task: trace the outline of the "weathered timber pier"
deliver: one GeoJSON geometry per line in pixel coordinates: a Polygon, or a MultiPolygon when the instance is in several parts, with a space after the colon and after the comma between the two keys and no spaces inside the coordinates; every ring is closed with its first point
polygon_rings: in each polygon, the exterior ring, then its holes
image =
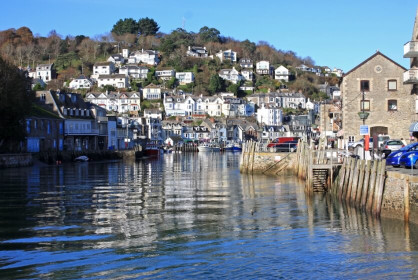
{"type": "Polygon", "coordinates": [[[313,149],[307,142],[300,141],[296,153],[269,153],[266,148],[256,142],[248,142],[244,143],[240,169],[241,173],[279,175],[286,173],[291,173],[296,175],[305,182],[305,190],[308,195],[318,192],[325,192],[333,199],[350,206],[377,216],[383,216],[418,223],[418,177],[400,172],[392,171],[386,171],[386,164],[384,160],[364,160],[343,156],[344,151],[331,149],[326,149],[324,141],[320,141],[317,149],[313,149]]]}

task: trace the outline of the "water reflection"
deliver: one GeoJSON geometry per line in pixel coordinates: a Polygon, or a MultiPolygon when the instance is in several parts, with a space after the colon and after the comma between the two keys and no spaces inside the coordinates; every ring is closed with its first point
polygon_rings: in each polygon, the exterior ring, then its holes
{"type": "Polygon", "coordinates": [[[302,183],[291,177],[276,177],[241,175],[238,171],[240,154],[223,154],[201,153],[197,154],[170,154],[159,159],[134,162],[86,163],[4,170],[0,171],[0,278],[62,278],[97,277],[116,278],[121,277],[206,278],[210,277],[247,278],[283,277],[288,278],[348,278],[417,277],[417,226],[404,227],[403,222],[376,218],[363,214],[345,204],[333,203],[328,196],[321,194],[306,196],[302,183]]]}

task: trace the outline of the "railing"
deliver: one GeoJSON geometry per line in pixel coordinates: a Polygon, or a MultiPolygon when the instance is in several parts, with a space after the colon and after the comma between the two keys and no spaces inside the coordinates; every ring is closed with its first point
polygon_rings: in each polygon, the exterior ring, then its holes
{"type": "Polygon", "coordinates": [[[407,42],[404,46],[404,58],[418,57],[418,42],[416,41],[409,41],[411,42],[407,42]]]}
{"type": "Polygon", "coordinates": [[[87,130],[81,129],[66,129],[65,131],[65,135],[98,135],[99,133],[99,129],[91,129],[87,130]]]}
{"type": "Polygon", "coordinates": [[[418,83],[418,70],[409,70],[403,73],[403,82],[406,84],[414,84],[418,83]]]}

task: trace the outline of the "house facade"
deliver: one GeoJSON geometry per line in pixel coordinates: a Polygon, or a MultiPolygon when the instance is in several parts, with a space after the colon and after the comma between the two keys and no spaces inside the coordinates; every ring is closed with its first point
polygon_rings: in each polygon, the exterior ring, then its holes
{"type": "Polygon", "coordinates": [[[243,58],[241,59],[240,59],[239,63],[241,68],[244,69],[251,69],[251,71],[254,67],[254,64],[252,60],[248,58],[243,58]]]}
{"type": "Polygon", "coordinates": [[[93,86],[93,82],[85,76],[83,75],[82,75],[77,78],[73,80],[69,83],[69,88],[74,89],[88,89],[92,87],[93,86]]]}
{"type": "Polygon", "coordinates": [[[173,77],[175,77],[175,70],[173,69],[167,69],[165,70],[159,70],[155,71],[155,76],[160,79],[163,80],[169,80],[173,77]]]}
{"type": "Polygon", "coordinates": [[[144,88],[142,94],[143,92],[143,99],[146,100],[157,100],[161,99],[161,87],[153,84],[150,84],[144,88]]]}
{"type": "Polygon", "coordinates": [[[119,68],[119,74],[123,74],[126,76],[128,76],[134,79],[146,79],[147,77],[148,71],[149,71],[147,67],[131,65],[127,65],[129,66],[123,66],[119,68]]]}
{"type": "Polygon", "coordinates": [[[411,118],[415,115],[415,96],[411,95],[412,86],[403,83],[403,74],[406,69],[386,56],[379,52],[377,52],[344,75],[341,85],[341,90],[343,109],[343,119],[344,139],[350,141],[357,141],[364,137],[360,135],[360,125],[364,124],[358,113],[364,111],[369,114],[364,123],[369,126],[370,137],[376,134],[387,134],[392,138],[409,138],[409,126],[411,122],[411,118]]]}
{"type": "Polygon", "coordinates": [[[232,62],[236,62],[237,60],[237,52],[235,52],[230,49],[225,51],[220,50],[217,54],[216,52],[216,57],[218,57],[221,61],[222,62],[226,60],[230,60],[232,62]]]}
{"type": "Polygon", "coordinates": [[[136,51],[130,54],[128,59],[128,63],[131,64],[135,64],[142,63],[155,66],[158,65],[159,61],[159,55],[157,51],[151,50],[145,50],[141,49],[143,50],[136,51]]]}
{"type": "Polygon", "coordinates": [[[112,62],[98,62],[100,63],[95,63],[93,67],[93,74],[94,76],[105,75],[110,75],[114,73],[115,73],[115,64],[112,62]]]}
{"type": "Polygon", "coordinates": [[[244,78],[234,67],[231,69],[222,69],[220,70],[218,75],[222,78],[235,84],[236,84],[242,80],[244,80],[244,78]]]}
{"type": "Polygon", "coordinates": [[[40,64],[36,66],[35,72],[32,72],[28,75],[31,77],[35,79],[40,79],[44,82],[47,83],[53,79],[55,78],[56,74],[54,69],[54,65],[53,63],[51,64],[40,64]]]}
{"type": "Polygon", "coordinates": [[[194,73],[192,72],[178,72],[175,74],[177,81],[178,79],[179,84],[182,85],[188,84],[194,82],[194,73]]]}
{"type": "Polygon", "coordinates": [[[278,80],[282,80],[286,82],[290,81],[289,80],[289,70],[285,67],[282,65],[275,69],[275,79],[278,80]]]}
{"type": "Polygon", "coordinates": [[[103,87],[107,85],[108,85],[112,86],[116,88],[129,88],[129,81],[128,77],[123,74],[115,74],[111,75],[99,75],[97,79],[98,85],[98,87],[103,87]]]}
{"type": "Polygon", "coordinates": [[[260,61],[256,63],[256,73],[260,75],[272,75],[273,69],[270,65],[269,61],[260,61]]]}
{"type": "Polygon", "coordinates": [[[105,92],[103,93],[88,93],[86,96],[85,101],[89,102],[107,110],[107,111],[111,111],[116,112],[121,114],[140,110],[140,92],[105,92]]]}
{"type": "Polygon", "coordinates": [[[273,104],[265,104],[263,103],[259,109],[258,107],[257,114],[257,122],[260,124],[268,125],[273,126],[282,125],[283,120],[282,111],[277,105],[273,104]]]}
{"type": "Polygon", "coordinates": [[[190,46],[188,46],[188,49],[186,53],[187,56],[201,58],[207,58],[208,56],[208,52],[206,49],[206,47],[190,46]]]}

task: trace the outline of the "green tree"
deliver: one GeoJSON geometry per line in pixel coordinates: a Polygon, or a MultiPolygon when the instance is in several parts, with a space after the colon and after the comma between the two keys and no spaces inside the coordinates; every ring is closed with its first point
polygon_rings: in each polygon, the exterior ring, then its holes
{"type": "Polygon", "coordinates": [[[18,151],[19,142],[24,140],[26,132],[25,127],[26,127],[25,116],[30,110],[33,96],[33,92],[29,90],[29,79],[25,77],[24,73],[14,66],[6,62],[0,56],[0,152],[14,152],[18,151]]]}
{"type": "Polygon", "coordinates": [[[199,36],[200,40],[204,43],[211,42],[219,42],[220,40],[220,33],[217,29],[213,28],[210,28],[206,26],[203,26],[199,31],[199,36]]]}
{"type": "Polygon", "coordinates": [[[116,88],[114,86],[110,85],[106,85],[102,87],[102,90],[105,91],[110,91],[108,92],[116,91],[116,88]]]}
{"type": "Polygon", "coordinates": [[[243,51],[243,55],[246,57],[251,57],[253,56],[255,51],[256,51],[256,44],[252,42],[247,39],[247,40],[242,41],[241,44],[243,51]]]}
{"type": "Polygon", "coordinates": [[[166,84],[167,88],[173,89],[177,83],[177,79],[174,77],[172,77],[166,84]]]}
{"type": "Polygon", "coordinates": [[[145,18],[143,18],[139,19],[137,24],[139,33],[141,35],[149,36],[150,35],[154,35],[158,32],[159,28],[158,24],[154,20],[147,17],[145,18]]]}
{"type": "Polygon", "coordinates": [[[213,74],[210,78],[208,89],[211,94],[212,95],[217,92],[219,92],[223,90],[224,86],[224,80],[217,74],[213,74]]]}
{"type": "Polygon", "coordinates": [[[124,20],[120,19],[119,19],[113,27],[111,31],[111,32],[116,34],[117,35],[122,35],[128,33],[133,34],[137,34],[138,32],[138,24],[134,19],[130,18],[125,18],[124,20]]]}

